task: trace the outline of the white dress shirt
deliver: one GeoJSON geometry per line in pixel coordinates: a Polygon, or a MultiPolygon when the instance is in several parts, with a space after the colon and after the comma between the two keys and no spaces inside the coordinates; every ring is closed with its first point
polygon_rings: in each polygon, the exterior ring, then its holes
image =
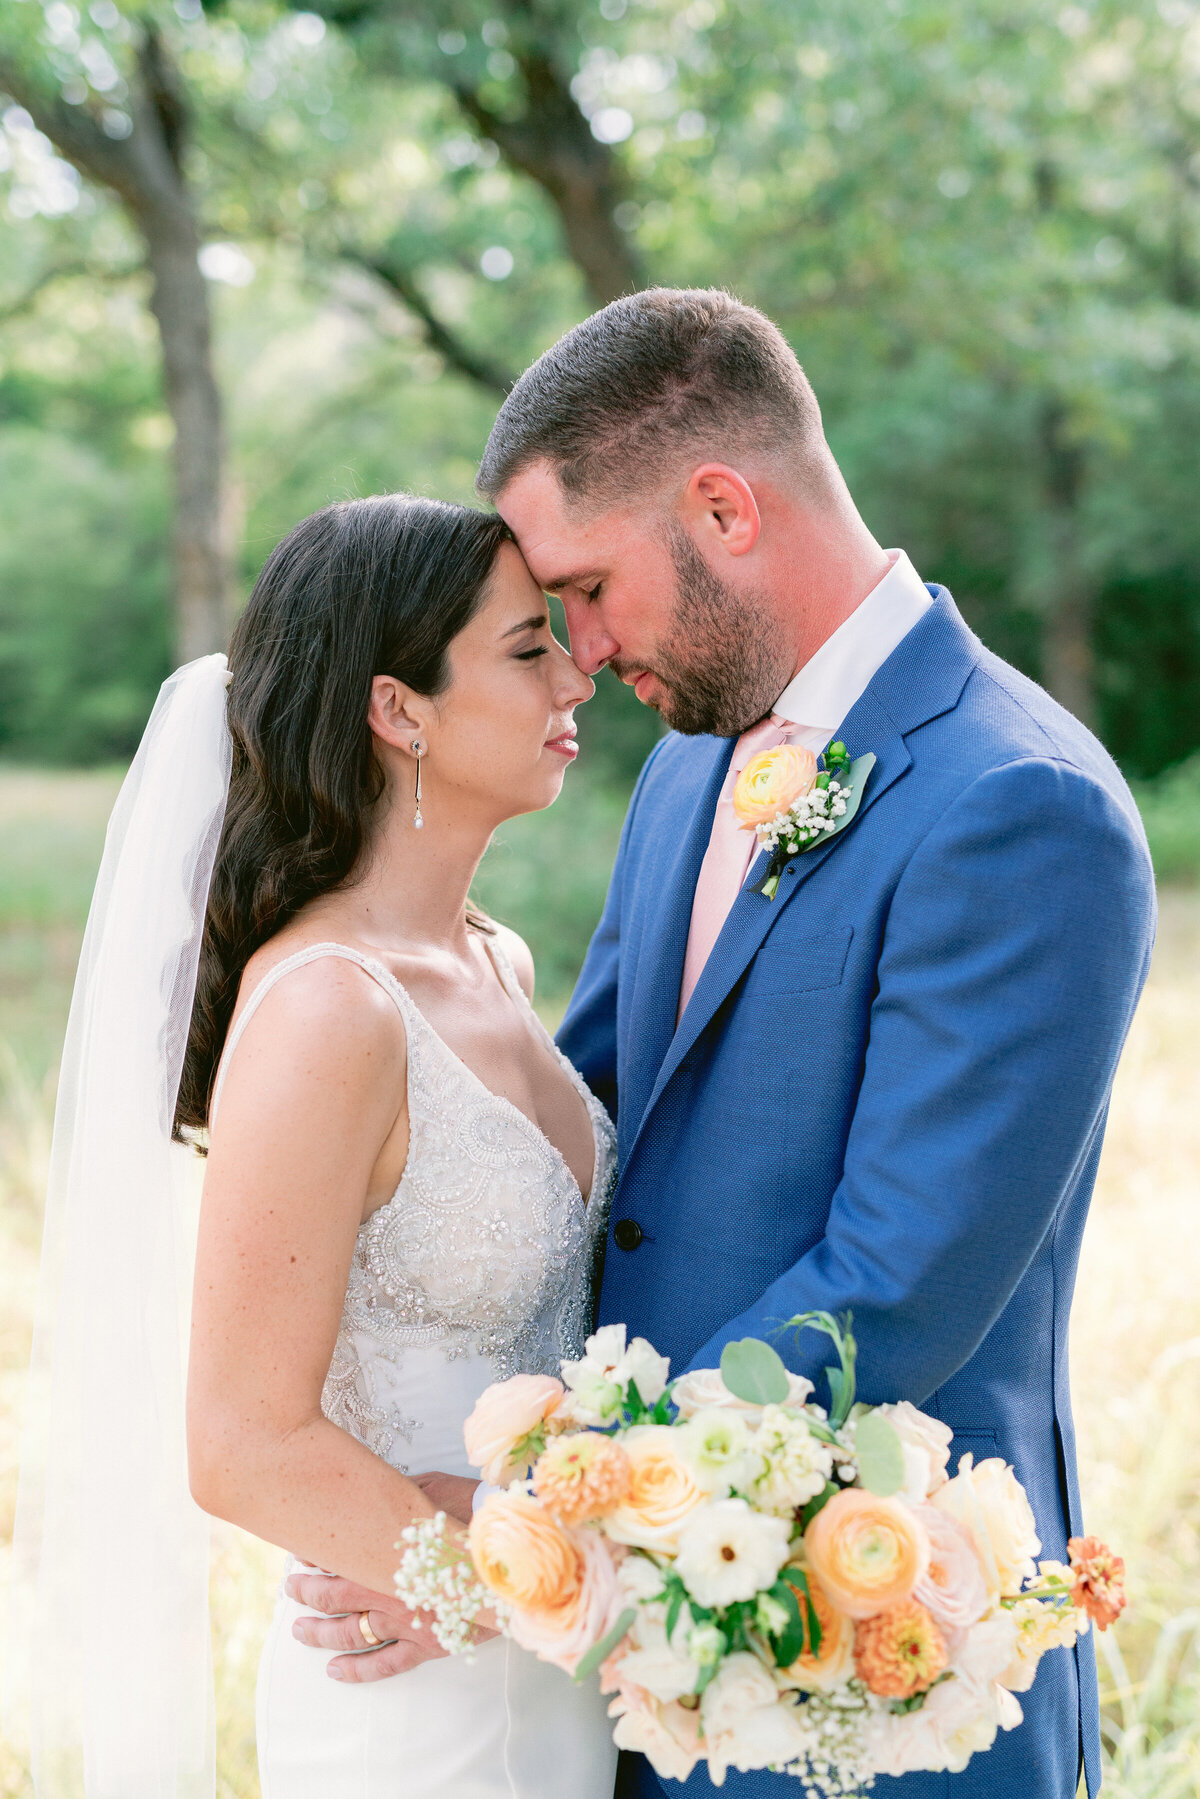
{"type": "Polygon", "coordinates": [[[834,734],[884,662],[931,605],[932,599],[903,549],[887,550],[891,566],[886,574],[800,670],[775,703],[774,714],[797,724],[787,740],[818,754],[826,748],[834,734]]]}

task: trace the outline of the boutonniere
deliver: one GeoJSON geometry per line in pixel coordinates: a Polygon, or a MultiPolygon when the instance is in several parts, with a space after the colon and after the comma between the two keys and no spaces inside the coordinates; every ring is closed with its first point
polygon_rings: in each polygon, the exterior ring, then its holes
{"type": "Polygon", "coordinates": [[[872,752],[852,760],[843,742],[834,741],[819,760],[808,750],[787,744],[755,755],[743,770],[735,786],[732,802],[743,828],[755,830],[759,847],[772,857],[765,877],[752,890],[773,901],[786,863],[846,828],[855,816],[868,777],[876,759],[872,752]]]}

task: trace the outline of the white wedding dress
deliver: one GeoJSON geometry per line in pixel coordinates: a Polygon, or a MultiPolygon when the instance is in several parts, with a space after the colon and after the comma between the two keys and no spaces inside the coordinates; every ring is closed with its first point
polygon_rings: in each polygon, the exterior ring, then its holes
{"type": "MultiPolygon", "coordinates": [[[[401,1013],[407,1034],[410,1143],[406,1168],[396,1192],[359,1230],[337,1345],[322,1397],[325,1415],[402,1472],[442,1471],[474,1476],[463,1446],[463,1424],[485,1386],[518,1372],[557,1374],[561,1357],[579,1355],[592,1322],[593,1277],[615,1176],[615,1135],[607,1114],[537,1020],[500,943],[486,938],[498,976],[567,1072],[587,1105],[596,1144],[587,1203],[562,1156],[530,1119],[483,1084],[437,1035],[398,981],[379,963],[337,943],[314,945],[277,964],[255,991],[230,1035],[223,1066],[264,995],[289,972],[323,956],[352,960],[385,989],[401,1013]]],[[[327,1677],[329,1654],[301,1645],[291,1631],[302,1609],[281,1592],[263,1654],[258,1685],[257,1732],[263,1799],[612,1799],[616,1760],[605,1704],[593,1680],[580,1685],[502,1637],[488,1641],[471,1658],[441,1658],[379,1683],[344,1685],[327,1677]]]]}

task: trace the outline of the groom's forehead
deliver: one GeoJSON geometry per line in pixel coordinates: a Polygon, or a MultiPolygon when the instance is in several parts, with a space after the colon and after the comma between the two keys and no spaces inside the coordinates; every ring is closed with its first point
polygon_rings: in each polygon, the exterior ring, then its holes
{"type": "Polygon", "coordinates": [[[496,508],[509,526],[534,577],[543,589],[554,592],[593,578],[604,570],[621,536],[621,517],[617,512],[592,514],[570,507],[549,463],[540,463],[518,472],[496,497],[496,508]]]}

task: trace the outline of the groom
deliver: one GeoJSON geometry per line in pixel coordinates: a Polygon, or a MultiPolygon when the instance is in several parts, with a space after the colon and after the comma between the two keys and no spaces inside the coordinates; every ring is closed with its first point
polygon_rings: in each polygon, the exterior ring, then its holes
{"type": "MultiPolygon", "coordinates": [[[[684,1368],[717,1365],[723,1345],[810,1309],[853,1314],[863,1400],[912,1400],[954,1428],[953,1455],[1003,1456],[1027,1488],[1048,1557],[1082,1529],[1067,1369],[1068,1312],[1113,1075],[1148,964],[1155,920],[1152,873],[1137,811],[1115,765],[1087,730],[971,634],[945,588],[924,586],[903,552],[882,550],[859,515],[824,438],[817,401],[788,344],[764,316],[719,292],[654,290],[617,301],[569,333],[519,380],[497,418],[479,475],[542,586],[562,596],[576,661],[589,673],[607,664],[672,728],[647,761],[630,806],[611,889],[559,1041],[618,1120],[621,1162],[600,1301],[601,1322],[622,1321],[684,1368]],[[774,900],[755,890],[767,865],[731,806],[736,775],[756,751],[787,743],[819,754],[835,738],[875,762],[853,822],[786,864],[774,900]]],[[[1082,1760],[1093,1799],[1101,1778],[1092,1638],[1044,1660],[1019,1727],[960,1773],[879,1780],[880,1799],[1073,1799],[1082,1760]]],[[[795,1785],[782,1775],[729,1773],[729,1799],[785,1799],[795,1785]]],[[[778,1347],[823,1395],[824,1340],[809,1332],[778,1347]]],[[[672,1793],[641,1757],[623,1757],[622,1793],[646,1799],[672,1793]]]]}

